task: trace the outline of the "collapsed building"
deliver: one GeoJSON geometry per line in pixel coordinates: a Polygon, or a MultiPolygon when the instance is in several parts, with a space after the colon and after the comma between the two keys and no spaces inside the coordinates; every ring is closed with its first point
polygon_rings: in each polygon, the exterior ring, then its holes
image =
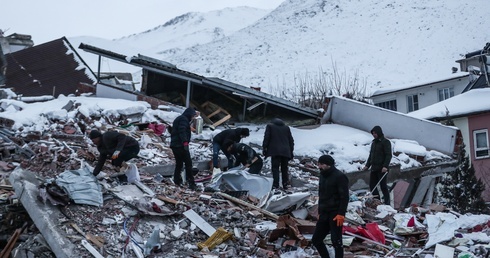
{"type": "MultiPolygon", "coordinates": [[[[173,172],[172,155],[168,147],[168,134],[148,131],[140,112],[118,114],[101,112],[95,116],[88,115],[76,102],[67,101],[62,107],[67,113],[76,112],[75,119],[65,121],[53,113],[45,114],[47,130],[40,131],[16,128],[12,119],[1,117],[3,146],[2,189],[3,196],[2,228],[3,236],[2,255],[10,254],[14,257],[44,256],[51,257],[93,256],[98,257],[254,257],[276,257],[288,254],[306,257],[315,254],[309,243],[315,222],[317,168],[311,157],[299,157],[290,165],[294,178],[292,191],[271,192],[266,168],[263,177],[256,178],[241,172],[228,172],[215,182],[208,171],[210,158],[204,151],[210,140],[196,139],[191,145],[196,154],[196,178],[202,187],[196,192],[174,186],[169,178],[173,172]],[[131,135],[145,145],[143,154],[134,163],[140,179],[129,182],[126,174],[106,165],[107,176],[101,181],[94,180],[89,173],[96,156],[85,136],[85,130],[99,124],[101,118],[104,122],[103,130],[116,130],[131,135]]],[[[333,97],[326,102],[325,114],[271,96],[265,93],[218,79],[206,78],[183,71],[157,60],[143,56],[129,57],[84,45],[85,49],[131,62],[147,69],[148,81],[169,80],[161,90],[157,82],[146,84],[144,93],[130,91],[123,87],[102,84],[79,83],[77,92],[95,92],[98,97],[108,96],[137,101],[145,101],[153,110],[180,111],[182,106],[193,106],[204,114],[209,128],[243,123],[258,113],[272,116],[286,113],[311,124],[318,122],[340,124],[366,131],[370,131],[372,124],[383,120],[392,121],[383,126],[389,132],[388,137],[418,140],[428,148],[452,155],[458,143],[459,133],[457,129],[401,115],[343,98],[333,97]],[[207,95],[221,95],[219,99],[206,103],[207,95]],[[406,123],[416,125],[417,130],[407,130],[406,123]],[[430,137],[424,137],[424,131],[438,132],[430,137]],[[234,102],[230,110],[224,99],[234,102]]],[[[451,252],[482,252],[479,245],[473,245],[471,233],[485,232],[488,218],[483,216],[468,225],[458,221],[471,218],[433,203],[435,184],[440,174],[452,171],[456,165],[453,159],[425,162],[423,168],[404,169],[393,167],[388,179],[391,184],[394,203],[393,208],[384,206],[364,192],[367,180],[367,172],[348,173],[353,191],[345,234],[346,257],[358,255],[379,255],[403,257],[426,254],[445,255],[451,252]],[[460,239],[437,237],[440,232],[430,226],[436,222],[449,223],[460,234],[471,234],[460,239]]],[[[153,120],[158,123],[171,122],[157,116],[153,120]]],[[[5,106],[5,110],[14,108],[5,106]]]]}

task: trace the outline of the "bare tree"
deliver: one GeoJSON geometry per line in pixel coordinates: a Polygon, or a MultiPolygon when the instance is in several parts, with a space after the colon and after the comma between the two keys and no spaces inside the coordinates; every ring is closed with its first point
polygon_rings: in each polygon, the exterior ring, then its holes
{"type": "Polygon", "coordinates": [[[304,106],[314,108],[318,108],[322,107],[323,102],[327,96],[341,96],[360,101],[365,102],[367,81],[360,78],[358,69],[353,72],[355,73],[349,73],[344,69],[341,73],[336,63],[332,61],[332,72],[326,72],[320,67],[316,73],[312,73],[307,71],[303,74],[299,73],[294,75],[294,88],[286,88],[285,77],[281,86],[278,82],[275,88],[271,88],[271,94],[296,102],[304,106]]]}

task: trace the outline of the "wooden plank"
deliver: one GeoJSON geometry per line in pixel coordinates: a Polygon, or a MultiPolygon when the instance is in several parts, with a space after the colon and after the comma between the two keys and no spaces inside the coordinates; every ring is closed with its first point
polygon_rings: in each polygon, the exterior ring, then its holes
{"type": "Polygon", "coordinates": [[[222,112],[221,108],[218,108],[217,110],[208,115],[208,118],[210,118],[216,115],[221,112],[222,112]]]}
{"type": "Polygon", "coordinates": [[[104,256],[103,256],[92,246],[85,240],[82,240],[81,243],[94,257],[99,258],[104,258],[104,256]]]}
{"type": "Polygon", "coordinates": [[[101,237],[95,236],[90,233],[87,233],[85,237],[86,237],[86,239],[90,241],[95,245],[100,248],[101,248],[105,245],[101,242],[103,242],[103,239],[101,237]]]}
{"type": "Polygon", "coordinates": [[[223,123],[231,118],[231,115],[228,115],[226,116],[213,124],[214,127],[215,125],[215,127],[222,124],[223,123]]]}
{"type": "Polygon", "coordinates": [[[217,194],[225,198],[241,205],[243,205],[252,209],[256,210],[269,217],[275,220],[276,220],[280,217],[279,216],[266,210],[264,210],[256,206],[246,202],[240,199],[236,198],[224,193],[220,192],[217,193],[217,194]]]}
{"type": "Polygon", "coordinates": [[[27,227],[27,223],[23,223],[25,224],[19,229],[16,229],[14,233],[11,237],[6,245],[0,253],[0,258],[9,258],[10,256],[10,254],[16,243],[18,239],[21,234],[25,229],[27,227]]]}

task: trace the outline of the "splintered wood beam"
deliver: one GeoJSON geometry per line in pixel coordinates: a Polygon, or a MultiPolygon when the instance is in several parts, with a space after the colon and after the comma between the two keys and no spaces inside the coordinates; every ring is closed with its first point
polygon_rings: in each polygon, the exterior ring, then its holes
{"type": "Polygon", "coordinates": [[[16,243],[18,239],[21,234],[25,229],[27,227],[27,223],[23,223],[25,224],[20,228],[15,230],[14,234],[12,236],[0,254],[0,258],[9,258],[10,256],[10,254],[16,243]]]}
{"type": "Polygon", "coordinates": [[[275,220],[276,220],[280,217],[279,216],[266,210],[264,210],[256,206],[246,202],[240,199],[236,198],[224,193],[220,192],[217,193],[217,194],[231,201],[258,211],[267,216],[275,220]]]}

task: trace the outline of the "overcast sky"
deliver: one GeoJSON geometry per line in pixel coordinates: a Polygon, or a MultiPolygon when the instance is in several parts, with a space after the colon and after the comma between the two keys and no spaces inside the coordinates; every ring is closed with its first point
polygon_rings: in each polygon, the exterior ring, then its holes
{"type": "Polygon", "coordinates": [[[118,38],[150,29],[162,24],[175,17],[188,12],[204,12],[222,9],[226,7],[249,6],[264,9],[274,9],[285,0],[183,0],[179,1],[161,0],[145,0],[131,1],[127,0],[77,1],[47,0],[38,1],[32,0],[17,0],[13,1],[3,1],[1,5],[0,28],[7,35],[15,33],[31,35],[35,44],[39,44],[62,37],[92,36],[110,39],[118,38]]]}

